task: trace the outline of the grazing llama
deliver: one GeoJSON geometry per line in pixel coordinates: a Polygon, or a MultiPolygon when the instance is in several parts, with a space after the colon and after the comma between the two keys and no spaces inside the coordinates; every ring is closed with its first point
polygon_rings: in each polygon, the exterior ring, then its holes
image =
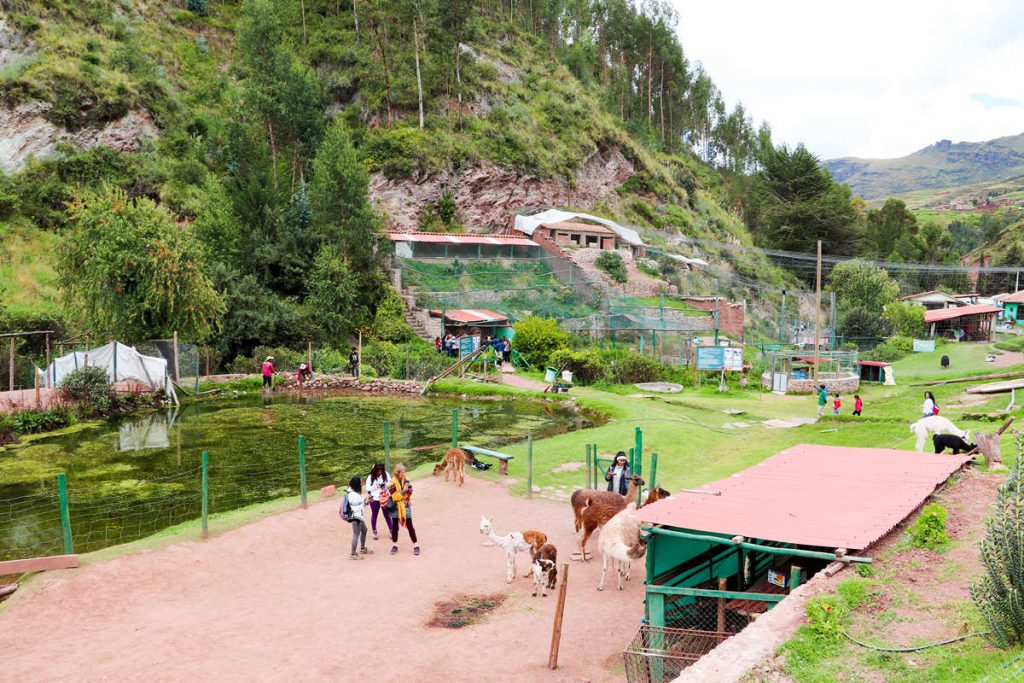
{"type": "Polygon", "coordinates": [[[571,501],[574,510],[576,531],[584,531],[580,543],[582,558],[586,562],[585,546],[591,535],[617,513],[626,507],[627,502],[631,501],[635,503],[639,503],[640,488],[646,483],[640,476],[635,474],[630,477],[630,482],[626,497],[614,492],[600,491],[577,490],[572,494],[571,501]]]}
{"type": "Polygon", "coordinates": [[[480,533],[486,535],[498,547],[505,552],[507,566],[506,583],[511,583],[515,576],[516,552],[531,550],[533,547],[525,541],[521,532],[515,531],[502,536],[497,535],[493,530],[492,521],[482,515],[480,526],[480,533]]]}
{"type": "Polygon", "coordinates": [[[924,452],[924,446],[929,435],[940,434],[952,434],[958,436],[966,441],[970,441],[969,431],[964,431],[957,428],[949,419],[939,415],[932,415],[924,417],[909,425],[910,430],[916,437],[916,452],[924,452]]]}
{"type": "Polygon", "coordinates": [[[610,561],[614,562],[618,577],[618,591],[623,589],[622,578],[630,579],[631,561],[645,557],[647,541],[641,534],[641,522],[634,514],[637,508],[634,503],[630,503],[627,507],[613,516],[605,525],[599,538],[598,545],[603,557],[603,568],[598,590],[603,590],[606,572],[610,561]]]}
{"type": "Polygon", "coordinates": [[[441,471],[445,471],[445,482],[449,481],[449,475],[452,475],[453,481],[458,480],[460,488],[464,483],[465,465],[468,460],[467,455],[463,450],[455,448],[450,448],[446,453],[443,460],[436,464],[433,470],[433,475],[437,476],[441,471]]]}
{"type": "Polygon", "coordinates": [[[533,555],[533,561],[531,565],[531,571],[533,578],[533,597],[537,597],[537,591],[540,587],[542,597],[546,597],[548,589],[554,589],[557,581],[557,549],[552,544],[543,544],[533,555]]]}

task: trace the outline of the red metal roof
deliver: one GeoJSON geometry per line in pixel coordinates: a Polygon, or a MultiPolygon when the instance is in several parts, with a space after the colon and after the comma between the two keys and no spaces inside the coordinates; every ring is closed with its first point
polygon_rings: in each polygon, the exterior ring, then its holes
{"type": "Polygon", "coordinates": [[[855,363],[862,366],[881,367],[886,367],[890,365],[890,364],[886,362],[872,361],[858,361],[855,363]]]}
{"type": "Polygon", "coordinates": [[[971,315],[981,315],[996,314],[1002,310],[998,307],[981,304],[970,305],[954,308],[929,310],[924,312],[924,319],[927,324],[941,321],[948,320],[971,315]]]}
{"type": "Polygon", "coordinates": [[[443,233],[421,232],[403,233],[393,232],[388,234],[389,239],[394,242],[438,243],[461,244],[475,244],[509,246],[539,246],[535,241],[521,237],[513,237],[492,235],[453,234],[443,233]]]}
{"type": "Polygon", "coordinates": [[[1002,298],[1000,302],[1007,303],[1024,303],[1024,290],[1018,291],[1002,298]]]}
{"type": "MultiPolygon", "coordinates": [[[[506,315],[485,309],[445,309],[443,312],[446,320],[466,324],[508,322],[508,319],[506,315]]],[[[443,311],[438,309],[434,309],[429,312],[432,317],[441,317],[443,311]]]]}
{"type": "Polygon", "coordinates": [[[784,451],[728,478],[703,486],[701,490],[718,491],[720,495],[679,493],[638,510],[638,517],[645,522],[700,532],[710,532],[808,546],[862,550],[878,540],[914,511],[943,481],[972,458],[967,456],[935,455],[907,451],[800,444],[784,451]]]}

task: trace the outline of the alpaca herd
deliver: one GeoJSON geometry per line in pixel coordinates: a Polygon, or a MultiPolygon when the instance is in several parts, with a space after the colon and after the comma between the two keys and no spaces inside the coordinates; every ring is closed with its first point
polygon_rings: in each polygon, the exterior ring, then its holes
{"type": "MultiPolygon", "coordinates": [[[[640,491],[645,482],[638,475],[632,475],[626,496],[607,491],[575,490],[571,497],[576,534],[580,534],[579,543],[583,561],[587,561],[585,549],[587,541],[596,530],[601,529],[598,546],[603,558],[601,578],[597,590],[603,590],[608,566],[612,565],[617,575],[617,590],[623,590],[623,579],[630,580],[631,562],[644,558],[648,539],[641,532],[641,522],[635,513],[640,506],[640,491]]],[[[516,554],[529,551],[532,560],[524,577],[532,577],[534,598],[540,592],[542,598],[557,585],[557,548],[548,542],[546,534],[535,530],[513,531],[501,536],[494,531],[492,520],[482,515],[480,525],[480,533],[487,536],[506,556],[506,583],[512,583],[516,575],[516,554]]],[[[655,488],[649,491],[642,505],[647,505],[671,495],[664,488],[655,488]]]]}

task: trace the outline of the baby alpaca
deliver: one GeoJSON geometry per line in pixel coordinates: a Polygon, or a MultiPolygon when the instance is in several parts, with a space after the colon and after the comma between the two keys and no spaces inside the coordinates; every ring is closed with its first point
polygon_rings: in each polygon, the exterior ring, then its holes
{"type": "Polygon", "coordinates": [[[548,589],[554,589],[557,581],[557,550],[552,544],[545,544],[535,552],[531,567],[534,588],[532,596],[536,597],[539,586],[542,597],[546,597],[548,589]]]}
{"type": "Polygon", "coordinates": [[[527,543],[520,532],[512,532],[503,536],[498,535],[494,532],[491,519],[481,516],[480,533],[486,535],[498,547],[505,552],[507,568],[506,583],[512,583],[516,573],[515,566],[516,552],[531,550],[533,546],[527,543]]]}
{"type": "MultiPolygon", "coordinates": [[[[543,532],[535,530],[525,530],[521,532],[526,543],[530,544],[530,548],[531,558],[535,555],[536,551],[547,543],[547,536],[543,532]]],[[[529,577],[533,569],[528,565],[527,571],[523,577],[529,577]]]]}
{"type": "Polygon", "coordinates": [[[446,453],[443,460],[435,465],[432,475],[437,476],[441,471],[445,471],[445,482],[449,480],[450,473],[454,480],[458,480],[460,488],[464,483],[464,479],[465,467],[467,460],[465,452],[460,449],[454,448],[450,448],[446,453]]]}
{"type": "Polygon", "coordinates": [[[975,444],[969,444],[962,438],[954,434],[935,434],[932,438],[934,449],[936,454],[940,454],[947,448],[952,449],[954,455],[959,455],[961,451],[968,452],[976,448],[975,444]]]}

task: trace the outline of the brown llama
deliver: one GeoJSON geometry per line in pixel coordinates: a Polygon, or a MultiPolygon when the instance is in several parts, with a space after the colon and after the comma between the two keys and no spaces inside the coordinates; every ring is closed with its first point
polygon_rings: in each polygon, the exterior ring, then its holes
{"type": "Polygon", "coordinates": [[[627,503],[639,503],[640,489],[646,482],[638,475],[632,475],[626,497],[613,492],[599,491],[583,492],[579,499],[583,506],[579,513],[579,525],[583,532],[580,544],[582,560],[587,562],[586,553],[586,544],[592,534],[615,515],[626,507],[627,503]]]}
{"type": "MultiPolygon", "coordinates": [[[[602,491],[586,489],[575,489],[571,495],[570,500],[574,513],[574,526],[577,533],[581,531],[582,526],[581,513],[585,506],[585,502],[588,497],[603,497],[613,502],[618,499],[627,501],[636,496],[635,486],[642,486],[645,482],[637,475],[631,475],[630,480],[629,488],[625,497],[616,492],[610,491],[602,491]]],[[[624,508],[625,502],[622,505],[624,508]]]]}
{"type": "Polygon", "coordinates": [[[554,545],[546,544],[536,550],[531,567],[534,591],[532,595],[536,598],[538,588],[540,588],[542,597],[546,597],[548,590],[554,589],[557,582],[557,551],[554,545]]]}
{"type": "Polygon", "coordinates": [[[642,506],[645,506],[662,499],[670,497],[670,492],[660,487],[656,487],[649,490],[642,506]]]}
{"type": "Polygon", "coordinates": [[[465,466],[469,459],[466,452],[460,449],[454,448],[450,448],[446,453],[443,460],[439,462],[434,466],[433,475],[437,476],[441,471],[445,471],[445,481],[449,481],[449,475],[452,475],[453,481],[458,480],[460,488],[464,484],[465,466]]]}

